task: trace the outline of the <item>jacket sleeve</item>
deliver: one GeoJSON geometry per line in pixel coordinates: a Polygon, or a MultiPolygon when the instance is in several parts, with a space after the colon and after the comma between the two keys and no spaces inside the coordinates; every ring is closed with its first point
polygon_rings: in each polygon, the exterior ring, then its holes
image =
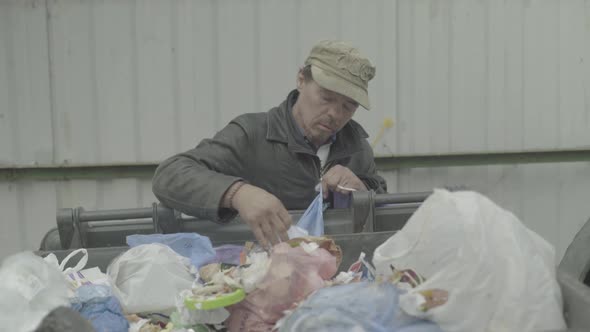
{"type": "Polygon", "coordinates": [[[364,171],[359,174],[356,174],[358,178],[362,181],[369,190],[373,190],[379,194],[387,193],[387,184],[385,180],[379,175],[377,173],[374,159],[374,155],[371,146],[367,143],[365,143],[365,152],[363,158],[364,163],[363,167],[364,171]]]}
{"type": "Polygon", "coordinates": [[[165,205],[188,215],[217,222],[226,222],[230,220],[237,214],[234,209],[220,208],[220,202],[228,188],[237,181],[243,180],[240,175],[245,174],[248,152],[248,136],[243,127],[232,121],[211,139],[204,139],[197,147],[186,152],[175,155],[161,163],[156,170],[152,182],[152,189],[156,197],[165,205]]]}

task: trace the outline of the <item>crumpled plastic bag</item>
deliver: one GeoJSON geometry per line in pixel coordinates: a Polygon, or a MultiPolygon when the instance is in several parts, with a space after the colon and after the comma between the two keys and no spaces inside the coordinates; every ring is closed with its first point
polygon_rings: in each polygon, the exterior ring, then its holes
{"type": "Polygon", "coordinates": [[[130,249],[113,260],[106,270],[113,288],[113,292],[119,300],[126,314],[147,312],[170,313],[175,310],[175,296],[185,289],[190,289],[195,278],[191,272],[191,264],[189,259],[178,254],[168,247],[162,244],[155,243],[138,246],[130,249]]]}
{"type": "Polygon", "coordinates": [[[55,267],[63,273],[69,283],[70,289],[69,294],[70,298],[75,296],[75,290],[79,287],[85,284],[101,284],[109,286],[108,276],[100,271],[99,267],[95,267],[84,269],[88,261],[88,251],[84,247],[71,252],[63,259],[61,263],[58,260],[55,254],[51,253],[43,258],[46,262],[55,267]],[[71,260],[76,256],[81,256],[73,267],[68,267],[71,260]]]}
{"type": "Polygon", "coordinates": [[[310,253],[317,248],[321,248],[327,250],[332,256],[336,258],[336,268],[338,269],[342,261],[343,254],[341,248],[334,241],[334,240],[328,237],[320,237],[308,236],[310,237],[297,238],[288,240],[287,243],[292,247],[296,247],[301,246],[306,252],[310,253]]]}
{"type": "Polygon", "coordinates": [[[160,243],[166,245],[179,254],[190,259],[192,264],[198,268],[216,257],[216,252],[213,248],[210,240],[207,236],[202,236],[196,233],[175,233],[173,234],[159,234],[139,235],[141,234],[129,235],[126,239],[127,243],[130,247],[134,247],[145,244],[160,243]]]}
{"type": "Polygon", "coordinates": [[[230,312],[230,316],[226,322],[229,332],[242,331],[270,331],[278,319],[282,317],[285,311],[293,308],[295,304],[301,301],[314,291],[324,286],[325,281],[333,277],[337,271],[336,258],[324,249],[318,248],[309,254],[301,246],[294,248],[287,243],[281,243],[273,247],[270,259],[270,266],[267,273],[254,291],[247,296],[242,302],[228,308],[230,312]]]}
{"type": "Polygon", "coordinates": [[[303,230],[307,231],[308,235],[315,236],[322,236],[324,233],[323,206],[323,198],[322,187],[320,184],[319,189],[319,193],[314,200],[313,200],[304,213],[300,218],[296,225],[303,230]]]}
{"type": "Polygon", "coordinates": [[[220,263],[235,265],[240,265],[240,255],[244,249],[244,245],[233,245],[229,244],[220,246],[214,248],[216,255],[214,259],[208,262],[209,263],[215,262],[220,263]]]}
{"type": "Polygon", "coordinates": [[[309,234],[307,230],[300,227],[296,225],[291,225],[288,230],[287,233],[289,239],[293,239],[296,238],[309,236],[309,234]]]}
{"type": "Polygon", "coordinates": [[[279,321],[276,326],[280,332],[285,331],[331,331],[338,332],[342,331],[403,332],[443,332],[436,324],[404,314],[398,306],[399,289],[391,283],[359,282],[350,284],[324,288],[320,289],[303,302],[292,312],[279,321]]]}
{"type": "Polygon", "coordinates": [[[246,263],[250,265],[243,267],[239,270],[239,277],[245,292],[249,293],[255,290],[257,286],[265,276],[267,272],[270,267],[270,258],[266,252],[253,252],[248,255],[246,263]]]}
{"type": "Polygon", "coordinates": [[[565,330],[560,289],[556,279],[555,256],[554,249],[549,243],[527,228],[511,213],[501,208],[482,195],[474,192],[450,192],[446,190],[436,190],[412,216],[403,228],[375,250],[373,260],[378,274],[392,275],[392,267],[399,270],[412,269],[426,280],[400,297],[400,306],[408,313],[434,321],[445,331],[522,331],[565,330]],[[445,303],[424,311],[427,298],[423,295],[436,290],[449,292],[445,303]]]}
{"type": "Polygon", "coordinates": [[[54,309],[61,306],[69,306],[68,284],[60,270],[45,261],[31,252],[23,252],[5,258],[0,267],[0,327],[7,328],[15,332],[27,332],[35,330],[44,317],[54,309]]]}
{"type": "Polygon", "coordinates": [[[55,254],[50,253],[43,258],[46,262],[52,265],[61,271],[66,275],[72,273],[78,272],[83,269],[86,265],[88,261],[88,254],[87,249],[83,248],[72,251],[64,258],[60,264],[55,254]],[[74,267],[67,267],[69,261],[74,257],[79,254],[81,254],[81,258],[78,261],[74,267]]]}
{"type": "Polygon", "coordinates": [[[118,300],[112,293],[111,288],[105,285],[83,285],[77,289],[75,298],[72,302],[72,308],[81,314],[82,316],[90,321],[96,332],[127,331],[129,327],[129,323],[122,313],[122,309],[118,300]]]}

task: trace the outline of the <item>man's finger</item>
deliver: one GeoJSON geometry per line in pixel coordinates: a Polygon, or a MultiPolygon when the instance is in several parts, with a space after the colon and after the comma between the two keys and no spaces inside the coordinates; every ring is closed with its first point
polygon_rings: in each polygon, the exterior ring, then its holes
{"type": "Polygon", "coordinates": [[[322,186],[323,197],[324,199],[328,197],[329,192],[328,187],[328,185],[325,179],[323,179],[321,184],[322,186]]]}
{"type": "Polygon", "coordinates": [[[292,224],[292,218],[290,214],[284,209],[283,209],[277,213],[281,221],[285,227],[285,231],[286,229],[287,231],[292,224]]]}
{"type": "Polygon", "coordinates": [[[283,220],[284,216],[282,216],[278,211],[274,216],[274,220],[273,218],[274,223],[273,224],[277,231],[282,232],[287,230],[289,226],[288,223],[283,220]]]}
{"type": "Polygon", "coordinates": [[[328,176],[323,179],[323,197],[326,198],[328,197],[329,193],[330,190],[334,190],[338,184],[340,177],[338,174],[333,174],[329,176],[328,176]]]}
{"type": "Polygon", "coordinates": [[[256,225],[256,224],[251,227],[252,231],[254,234],[259,243],[263,248],[267,248],[268,246],[268,242],[265,237],[262,231],[259,226],[259,225],[256,225]]]}
{"type": "Polygon", "coordinates": [[[351,189],[344,187],[338,186],[333,190],[339,193],[344,194],[346,195],[351,193],[353,191],[357,191],[355,190],[349,190],[351,189]]]}
{"type": "Polygon", "coordinates": [[[287,231],[283,229],[279,230],[277,228],[277,234],[279,237],[281,241],[287,241],[289,240],[288,236],[287,231]]]}
{"type": "Polygon", "coordinates": [[[276,217],[279,221],[280,225],[281,226],[277,225],[278,229],[278,233],[281,240],[281,241],[285,241],[289,240],[287,232],[291,225],[291,217],[286,210],[283,210],[278,212],[276,217]]]}
{"type": "Polygon", "coordinates": [[[267,240],[273,245],[277,244],[278,242],[277,235],[269,224],[273,221],[269,219],[265,220],[267,221],[262,222],[261,227],[262,225],[262,230],[267,240]]]}
{"type": "Polygon", "coordinates": [[[332,190],[336,188],[338,184],[339,184],[346,179],[345,178],[344,174],[338,173],[336,173],[331,177],[329,182],[328,183],[331,190],[332,188],[332,190]]]}

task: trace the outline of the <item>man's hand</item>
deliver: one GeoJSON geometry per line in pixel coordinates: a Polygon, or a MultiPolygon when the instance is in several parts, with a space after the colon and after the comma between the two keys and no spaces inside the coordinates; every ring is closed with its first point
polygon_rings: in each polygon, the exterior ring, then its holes
{"type": "Polygon", "coordinates": [[[335,165],[326,172],[322,178],[322,186],[323,194],[324,198],[327,198],[329,194],[329,190],[339,192],[345,194],[349,194],[351,191],[348,189],[352,189],[360,191],[366,191],[367,189],[364,183],[349,169],[341,165],[335,165]]]}
{"type": "Polygon", "coordinates": [[[291,217],[279,199],[261,188],[249,184],[245,184],[238,189],[232,200],[232,205],[238,212],[242,220],[250,226],[255,236],[261,245],[266,248],[269,243],[276,244],[279,238],[284,241],[288,241],[287,231],[291,224],[291,217]]]}

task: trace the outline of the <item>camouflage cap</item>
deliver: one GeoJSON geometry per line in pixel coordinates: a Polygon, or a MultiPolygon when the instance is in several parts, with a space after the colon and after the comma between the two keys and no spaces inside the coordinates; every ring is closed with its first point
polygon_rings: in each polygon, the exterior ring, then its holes
{"type": "Polygon", "coordinates": [[[324,88],[341,94],[354,100],[369,111],[370,107],[368,93],[368,83],[375,75],[375,68],[366,57],[360,54],[359,50],[348,43],[342,41],[324,40],[314,45],[304,65],[311,65],[312,77],[317,84],[324,88]]]}

